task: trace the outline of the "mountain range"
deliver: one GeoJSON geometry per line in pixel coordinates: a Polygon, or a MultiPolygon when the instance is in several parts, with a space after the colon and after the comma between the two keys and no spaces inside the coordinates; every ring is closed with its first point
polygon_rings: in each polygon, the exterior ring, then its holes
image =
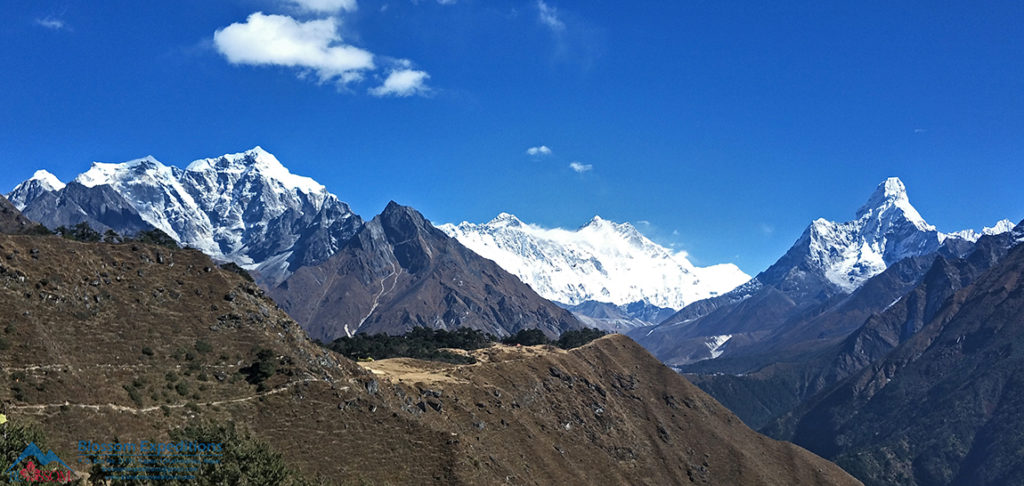
{"type": "MultiPolygon", "coordinates": [[[[315,180],[292,174],[273,155],[258,147],[244,152],[194,161],[183,170],[148,157],[117,164],[98,163],[66,184],[42,169],[8,193],[10,200],[29,217],[52,228],[86,222],[95,229],[129,235],[154,227],[184,246],[196,248],[218,260],[233,262],[248,270],[265,289],[275,289],[301,268],[318,266],[343,249],[363,226],[363,220],[315,180]]],[[[543,297],[568,309],[590,326],[619,332],[653,324],[690,302],[727,291],[750,278],[731,263],[697,268],[684,255],[654,243],[628,223],[616,223],[596,217],[576,231],[539,228],[505,213],[486,224],[439,225],[442,231],[524,281],[543,297]]],[[[427,319],[432,322],[463,322],[442,311],[427,319]]],[[[316,309],[294,310],[304,316],[316,309]]],[[[358,320],[346,324],[357,327],[358,320]]]]}
{"type": "Polygon", "coordinates": [[[685,253],[673,251],[653,242],[628,223],[616,223],[596,216],[577,230],[549,229],[525,223],[509,213],[501,213],[489,222],[481,224],[467,223],[439,225],[440,229],[477,253],[496,262],[531,286],[543,297],[565,305],[576,306],[589,301],[609,303],[619,306],[640,302],[663,308],[679,309],[690,303],[730,291],[751,278],[732,264],[724,264],[697,268],[686,257],[685,253]]]}
{"type": "MultiPolygon", "coordinates": [[[[822,343],[844,337],[862,323],[854,320],[828,328],[799,325],[847,302],[869,280],[901,261],[942,251],[951,256],[961,256],[972,247],[973,241],[955,235],[942,233],[927,223],[910,203],[905,186],[898,178],[889,178],[880,184],[851,221],[840,223],[819,219],[812,222],[794,244],[779,260],[745,284],[726,294],[691,304],[657,326],[630,331],[630,335],[669,365],[684,366],[713,358],[727,363],[727,358],[755,357],[749,364],[730,361],[730,372],[747,372],[766,363],[754,356],[760,354],[767,360],[776,360],[780,351],[803,347],[818,348],[822,343]]],[[[903,285],[895,285],[874,296],[871,305],[884,307],[907,290],[920,278],[919,271],[902,280],[903,285]]],[[[704,362],[702,370],[711,371],[717,364],[704,362]]],[[[1004,230],[1008,224],[1001,221],[996,227],[1004,230]]]]}
{"type": "Polygon", "coordinates": [[[433,226],[417,211],[391,201],[382,213],[363,225],[339,251],[322,264],[303,267],[270,292],[276,301],[309,331],[312,337],[327,341],[359,332],[403,334],[415,327],[453,330],[460,327],[469,327],[504,337],[524,329],[539,328],[552,338],[564,331],[583,327],[569,312],[543,299],[528,286],[493,262],[478,255],[433,226]]]}
{"type": "MultiPolygon", "coordinates": [[[[227,448],[253,444],[220,458],[231,484],[302,484],[294,475],[361,484],[678,484],[854,485],[859,483],[840,468],[792,444],[772,440],[749,429],[731,413],[624,336],[608,336],[569,351],[546,346],[494,346],[475,351],[476,365],[453,365],[400,358],[358,364],[318,345],[255,285],[236,272],[222,269],[201,252],[129,241],[121,243],[79,242],[50,235],[0,236],[0,319],[7,324],[2,331],[0,398],[10,427],[37,422],[36,442],[62,456],[75,456],[77,441],[87,436],[103,442],[131,436],[169,442],[181,428],[201,427],[216,442],[229,430],[227,448]],[[250,434],[255,442],[236,442],[250,434]]],[[[451,257],[436,254],[426,261],[416,250],[458,251],[457,241],[442,238],[450,248],[378,239],[373,248],[418,271],[447,263],[451,257]]],[[[391,204],[371,227],[384,232],[425,224],[407,209],[391,204]]]]}
{"type": "MultiPolygon", "coordinates": [[[[332,366],[358,377],[360,367],[320,352],[305,336],[327,341],[360,333],[402,334],[419,325],[436,329],[475,328],[501,337],[535,328],[551,337],[586,325],[624,332],[737,414],[748,425],[830,457],[869,484],[1004,484],[1024,471],[1013,454],[1019,449],[1018,354],[1023,227],[1004,220],[988,228],[944,233],[929,224],[912,205],[903,182],[893,177],[881,182],[849,222],[814,220],[780,259],[752,279],[730,264],[696,268],[683,254],[655,244],[630,225],[595,218],[577,230],[545,229],[504,213],[486,224],[433,225],[415,209],[390,202],[381,214],[366,222],[314,180],[292,174],[261,148],[194,162],[182,171],[149,157],[120,164],[97,164],[65,185],[43,170],[11,191],[13,206],[0,198],[0,231],[30,233],[33,217],[52,227],[82,222],[128,234],[153,227],[217,260],[234,262],[254,272],[259,283],[304,330],[277,323],[299,352],[281,363],[300,361],[315,375],[331,375],[332,366]]],[[[623,437],[655,438],[644,427],[658,421],[657,438],[668,445],[683,429],[665,424],[711,405],[678,407],[678,396],[701,397],[679,387],[680,376],[646,363],[639,348],[620,337],[610,337],[565,360],[531,351],[493,367],[435,369],[402,361],[371,368],[378,377],[449,382],[458,396],[479,401],[475,408],[445,401],[456,412],[433,425],[453,426],[451,420],[476,419],[493,383],[519,383],[510,389],[518,405],[541,402],[537,417],[557,418],[559,429],[585,429],[590,445],[576,451],[555,438],[555,451],[586,454],[595,459],[573,464],[574,474],[624,474],[605,461],[656,454],[685,462],[676,472],[700,483],[710,463],[693,464],[694,454],[674,455],[661,445],[623,448],[623,437]],[[624,423],[630,432],[605,444],[596,425],[580,417],[605,411],[596,382],[604,382],[630,400],[615,405],[647,419],[624,423]],[[651,379],[667,387],[632,392],[651,379]],[[537,382],[554,395],[540,400],[537,382]],[[565,367],[576,369],[581,380],[565,374],[565,367]]],[[[108,256],[146,262],[136,275],[168,271],[148,264],[167,261],[166,251],[151,254],[138,244],[83,246],[44,236],[19,236],[2,244],[12,307],[19,296],[41,300],[30,312],[68,311],[69,302],[86,302],[73,316],[79,320],[114,316],[121,294],[138,294],[138,282],[122,289],[109,275],[135,268],[108,256]],[[93,291],[49,265],[31,292],[17,294],[40,256],[89,253],[102,250],[92,287],[114,286],[93,291]]],[[[189,301],[224,295],[207,309],[218,314],[209,329],[247,329],[272,340],[276,328],[261,330],[263,320],[279,310],[242,308],[261,299],[263,290],[243,284],[223,293],[204,273],[231,280],[196,251],[175,252],[178,262],[188,262],[173,282],[208,282],[189,301]]],[[[141,279],[158,286],[125,305],[180,309],[181,292],[169,283],[141,279]]],[[[441,402],[423,401],[416,412],[405,390],[375,405],[393,413],[441,412],[441,402]]],[[[486,478],[442,459],[435,478],[486,478]]],[[[27,390],[16,385],[21,400],[53,401],[44,387],[27,390]]],[[[708,430],[730,428],[735,417],[713,412],[715,426],[698,435],[722,437],[708,430]]],[[[549,426],[528,426],[521,439],[551,433],[549,426]]],[[[548,469],[528,479],[567,480],[548,469]]],[[[189,333],[205,333],[202,319],[183,328],[189,333]]],[[[482,445],[492,457],[507,458],[504,450],[482,445]]],[[[741,462],[747,451],[722,449],[741,462]]],[[[233,333],[231,345],[252,346],[233,333]]],[[[397,429],[432,432],[396,422],[397,429]]],[[[512,478],[506,465],[490,467],[512,478]]],[[[313,410],[300,398],[290,404],[313,410]]],[[[511,413],[502,424],[524,419],[511,413]]],[[[376,396],[380,384],[364,387],[376,396]]]]}
{"type": "Polygon", "coordinates": [[[151,227],[161,230],[182,245],[196,248],[222,261],[230,261],[254,272],[259,280],[269,286],[276,285],[301,266],[320,263],[336,252],[355,232],[362,222],[347,205],[310,178],[294,175],[271,154],[259,147],[244,152],[194,161],[183,170],[148,157],[117,164],[95,163],[66,186],[46,171],[39,171],[7,195],[26,216],[51,228],[85,221],[98,230],[112,229],[123,234],[132,234],[151,227]]]}

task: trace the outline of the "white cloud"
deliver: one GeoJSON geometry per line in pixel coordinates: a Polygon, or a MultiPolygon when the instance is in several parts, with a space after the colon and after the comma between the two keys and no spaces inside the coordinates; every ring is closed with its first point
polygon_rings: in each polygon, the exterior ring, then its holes
{"type": "Polygon", "coordinates": [[[531,147],[526,150],[526,153],[531,156],[544,156],[552,154],[552,150],[548,147],[544,145],[540,145],[542,146],[531,147]]]}
{"type": "Polygon", "coordinates": [[[288,0],[288,2],[306,11],[322,13],[335,13],[341,11],[354,11],[358,8],[356,0],[288,0]]]}
{"type": "Polygon", "coordinates": [[[391,72],[381,86],[369,90],[371,94],[377,96],[392,96],[405,97],[417,94],[425,94],[429,90],[424,83],[430,76],[427,72],[411,69],[399,69],[391,72]]]}
{"type": "Polygon", "coordinates": [[[537,5],[539,14],[538,18],[540,22],[548,27],[553,31],[560,32],[565,30],[565,23],[559,18],[557,9],[550,6],[542,0],[538,0],[537,5]]]}
{"type": "Polygon", "coordinates": [[[36,24],[49,29],[56,30],[60,30],[65,29],[66,25],[64,21],[51,17],[45,17],[47,18],[36,19],[35,22],[36,24]]]}
{"type": "Polygon", "coordinates": [[[437,0],[437,4],[438,3],[442,5],[450,5],[455,4],[457,0],[437,0]]]}
{"type": "MultiPolygon", "coordinates": [[[[356,47],[343,44],[338,29],[338,19],[332,17],[304,22],[282,15],[268,15],[258,12],[249,15],[245,23],[235,23],[214,32],[214,42],[217,49],[231,64],[272,65],[300,68],[304,72],[315,72],[322,83],[337,78],[342,84],[361,79],[362,71],[374,69],[374,57],[372,53],[356,47]]],[[[302,0],[312,4],[317,2],[302,0]]]]}
{"type": "Polygon", "coordinates": [[[569,165],[570,168],[576,172],[581,174],[588,171],[592,170],[594,167],[590,164],[583,164],[577,161],[572,161],[569,165]]]}

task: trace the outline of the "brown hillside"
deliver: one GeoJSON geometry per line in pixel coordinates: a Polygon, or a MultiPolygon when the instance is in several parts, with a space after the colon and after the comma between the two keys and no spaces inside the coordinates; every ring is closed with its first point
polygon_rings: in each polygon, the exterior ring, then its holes
{"type": "Polygon", "coordinates": [[[131,244],[83,244],[52,237],[0,236],[0,323],[4,349],[0,355],[0,402],[12,422],[35,421],[42,425],[55,452],[73,462],[75,441],[164,439],[168,429],[203,419],[236,421],[264,439],[303,472],[320,474],[338,484],[858,484],[839,468],[795,446],[758,436],[720,405],[623,336],[610,336],[571,352],[542,348],[492,348],[480,351],[481,363],[456,367],[408,360],[371,363],[377,374],[312,344],[298,326],[240,275],[218,269],[200,252],[131,244]],[[270,349],[279,368],[261,387],[247,382],[242,371],[256,359],[257,349],[270,349]]]}

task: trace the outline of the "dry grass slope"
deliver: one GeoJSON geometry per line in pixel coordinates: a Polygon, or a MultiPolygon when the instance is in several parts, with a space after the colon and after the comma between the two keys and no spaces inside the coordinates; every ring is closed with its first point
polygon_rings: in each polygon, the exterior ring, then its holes
{"type": "Polygon", "coordinates": [[[310,342],[303,331],[255,286],[233,273],[220,270],[199,252],[132,244],[84,244],[53,237],[0,236],[0,332],[6,347],[0,355],[0,400],[12,421],[39,421],[59,455],[73,458],[75,440],[164,439],[168,429],[204,419],[237,421],[267,441],[298,469],[343,484],[858,484],[839,468],[795,446],[759,436],[704,393],[661,364],[629,339],[613,335],[568,352],[545,348],[496,348],[479,351],[481,363],[461,366],[426,364],[412,360],[374,363],[369,371],[310,342]],[[245,381],[245,371],[262,349],[270,350],[279,369],[260,386],[245,381]]]}

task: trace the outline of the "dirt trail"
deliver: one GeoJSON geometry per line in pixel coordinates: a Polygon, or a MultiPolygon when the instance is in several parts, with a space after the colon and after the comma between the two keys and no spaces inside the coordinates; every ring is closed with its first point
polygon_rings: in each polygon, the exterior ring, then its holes
{"type": "MultiPolygon", "coordinates": [[[[188,405],[184,403],[159,405],[146,407],[131,407],[114,404],[78,404],[66,402],[60,403],[9,406],[8,411],[24,411],[28,413],[43,413],[49,409],[66,407],[92,410],[96,411],[107,410],[138,414],[160,411],[165,407],[173,409],[183,408],[188,405]]],[[[323,380],[316,378],[309,378],[293,382],[272,390],[243,397],[216,401],[196,402],[198,406],[216,406],[234,403],[239,403],[253,400],[263,397],[278,394],[300,384],[323,380]]]]}

